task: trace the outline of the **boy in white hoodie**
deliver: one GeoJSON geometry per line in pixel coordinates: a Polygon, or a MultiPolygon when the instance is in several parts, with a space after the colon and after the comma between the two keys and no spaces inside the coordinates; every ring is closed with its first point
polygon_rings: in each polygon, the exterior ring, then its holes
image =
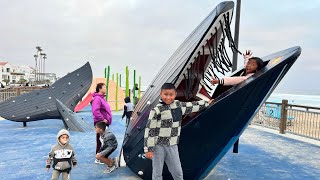
{"type": "Polygon", "coordinates": [[[51,150],[49,154],[48,158],[46,162],[46,167],[47,171],[49,171],[51,163],[53,162],[53,166],[52,164],[53,169],[52,176],[51,180],[58,180],[61,173],[62,173],[62,179],[65,180],[69,180],[70,178],[70,172],[72,168],[72,165],[74,168],[77,164],[77,161],[75,157],[75,154],[73,146],[69,144],[69,139],[70,135],[68,131],[64,129],[62,129],[58,132],[57,137],[57,144],[54,145],[51,150]]]}

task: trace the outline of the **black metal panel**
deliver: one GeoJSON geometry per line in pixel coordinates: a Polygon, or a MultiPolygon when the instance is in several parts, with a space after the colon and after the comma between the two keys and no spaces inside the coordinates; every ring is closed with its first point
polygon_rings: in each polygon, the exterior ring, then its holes
{"type": "Polygon", "coordinates": [[[59,99],[62,103],[66,105],[69,109],[73,110],[75,105],[77,104],[89,89],[91,85],[92,81],[92,72],[90,64],[86,63],[85,65],[74,71],[68,74],[54,83],[50,88],[42,90],[37,90],[17,97],[4,102],[0,103],[0,116],[8,120],[20,122],[24,122],[40,120],[47,119],[54,119],[61,118],[56,106],[56,102],[55,98],[59,99]]]}

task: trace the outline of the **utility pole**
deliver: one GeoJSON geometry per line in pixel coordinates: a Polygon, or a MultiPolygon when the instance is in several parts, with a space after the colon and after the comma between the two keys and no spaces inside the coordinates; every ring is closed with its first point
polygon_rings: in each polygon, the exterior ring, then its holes
{"type": "MultiPolygon", "coordinates": [[[[236,47],[238,48],[239,42],[239,33],[240,17],[241,1],[242,0],[237,0],[236,9],[236,16],[235,25],[234,42],[236,47]]],[[[232,72],[236,71],[237,69],[238,53],[236,50],[234,53],[233,51],[233,61],[232,72]]],[[[238,153],[239,138],[234,144],[233,149],[233,153],[238,153]]]]}
{"type": "MultiPolygon", "coordinates": [[[[236,9],[236,14],[235,19],[236,17],[235,24],[234,41],[236,47],[238,48],[239,42],[239,32],[240,18],[241,2],[241,0],[237,0],[236,9]]],[[[233,51],[233,61],[232,72],[236,71],[237,69],[238,53],[236,50],[234,53],[233,51]]]]}

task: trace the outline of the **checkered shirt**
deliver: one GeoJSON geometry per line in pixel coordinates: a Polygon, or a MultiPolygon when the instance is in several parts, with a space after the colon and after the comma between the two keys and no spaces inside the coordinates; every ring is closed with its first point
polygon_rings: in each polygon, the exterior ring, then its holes
{"type": "Polygon", "coordinates": [[[209,105],[208,102],[203,100],[191,102],[182,102],[175,100],[172,104],[168,105],[161,103],[157,104],[155,108],[150,111],[148,122],[145,129],[144,140],[144,152],[152,152],[155,145],[164,145],[169,146],[178,144],[179,139],[181,130],[181,125],[182,115],[186,115],[191,113],[200,111],[204,109],[209,105]]]}

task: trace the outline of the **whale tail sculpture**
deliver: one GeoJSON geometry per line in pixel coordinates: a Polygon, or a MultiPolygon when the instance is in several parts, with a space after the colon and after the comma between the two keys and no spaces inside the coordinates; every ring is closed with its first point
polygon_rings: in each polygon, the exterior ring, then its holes
{"type": "Polygon", "coordinates": [[[67,128],[74,131],[87,131],[91,129],[85,122],[77,117],[72,111],[77,104],[87,92],[91,85],[92,81],[92,72],[90,64],[86,63],[85,65],[61,78],[53,84],[47,89],[40,90],[36,90],[31,92],[8,100],[0,103],[0,116],[8,120],[19,122],[26,122],[42,120],[47,119],[62,119],[66,127],[67,128]]]}

